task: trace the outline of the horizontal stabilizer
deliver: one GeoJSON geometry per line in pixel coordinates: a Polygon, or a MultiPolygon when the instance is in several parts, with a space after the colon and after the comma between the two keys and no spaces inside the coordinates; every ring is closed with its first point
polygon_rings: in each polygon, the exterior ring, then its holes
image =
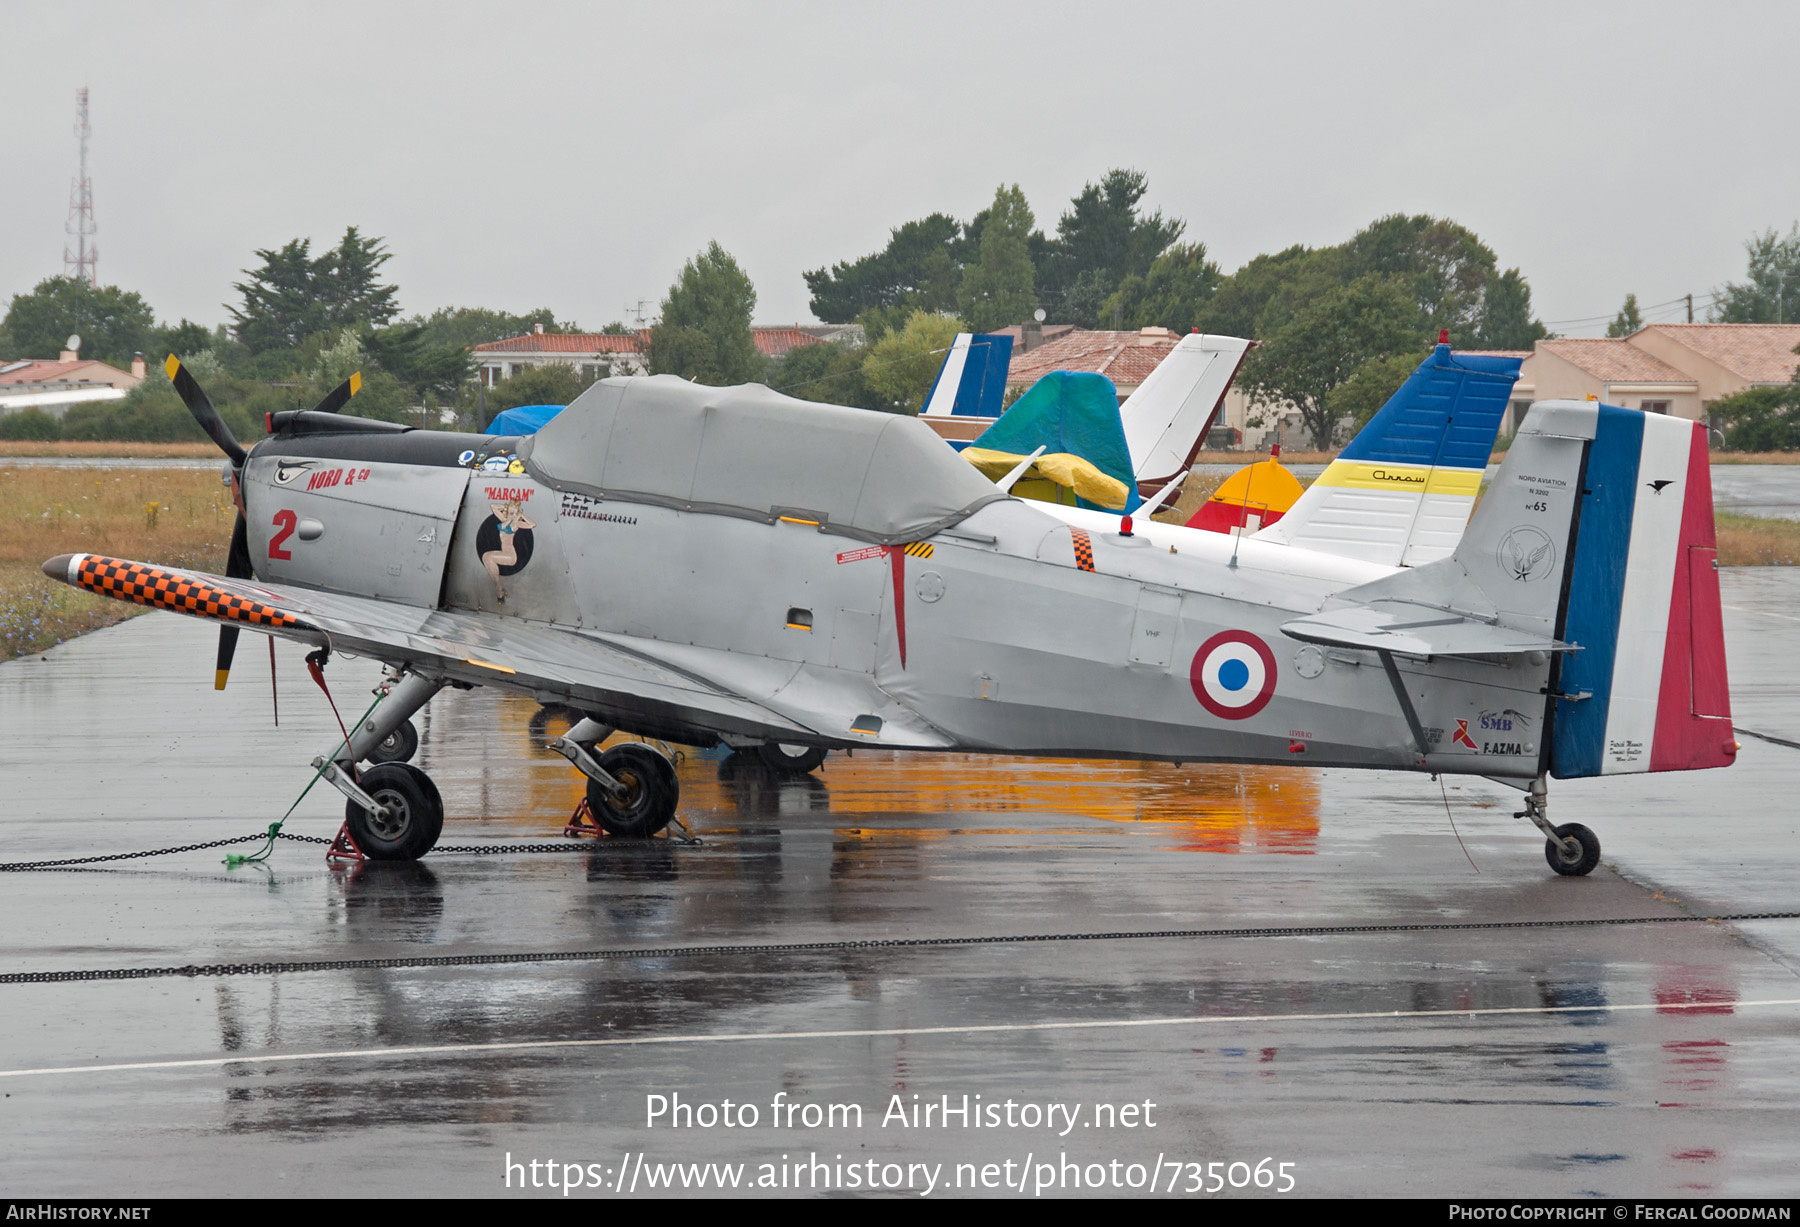
{"type": "Polygon", "coordinates": [[[1424,660],[1440,657],[1478,657],[1519,654],[1533,651],[1561,652],[1574,650],[1568,644],[1527,631],[1458,616],[1450,612],[1399,601],[1382,602],[1332,610],[1286,623],[1281,628],[1286,635],[1307,642],[1355,649],[1392,652],[1399,656],[1424,660]]]}

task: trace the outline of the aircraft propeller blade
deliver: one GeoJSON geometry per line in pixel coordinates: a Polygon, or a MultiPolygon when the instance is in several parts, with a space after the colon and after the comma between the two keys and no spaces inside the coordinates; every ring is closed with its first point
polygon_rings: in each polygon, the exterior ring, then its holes
{"type": "Polygon", "coordinates": [[[327,394],[315,407],[314,412],[336,413],[356,395],[360,392],[362,381],[361,372],[355,372],[350,377],[327,394]]]}
{"type": "MultiPolygon", "coordinates": [[[[226,575],[230,578],[253,578],[247,541],[247,523],[241,510],[237,515],[227,558],[226,575]]],[[[215,690],[225,690],[232,664],[240,627],[227,623],[221,626],[215,673],[215,690]]]]}
{"type": "Polygon", "coordinates": [[[241,469],[247,458],[247,453],[237,441],[204,391],[178,358],[171,354],[164,364],[164,369],[178,394],[198,423],[228,457],[235,468],[241,469]]]}

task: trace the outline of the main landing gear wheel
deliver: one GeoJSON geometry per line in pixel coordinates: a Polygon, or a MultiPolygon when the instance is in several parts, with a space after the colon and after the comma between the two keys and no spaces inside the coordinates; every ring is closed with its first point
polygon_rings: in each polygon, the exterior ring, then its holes
{"type": "Polygon", "coordinates": [[[1545,853],[1548,864],[1558,874],[1568,876],[1586,876],[1598,865],[1600,857],[1600,843],[1595,833],[1584,825],[1572,823],[1555,827],[1558,839],[1546,841],[1545,853]],[[1575,840],[1578,848],[1572,851],[1563,841],[1571,839],[1575,840]]]}
{"type": "Polygon", "coordinates": [[[419,744],[419,737],[416,726],[409,719],[404,721],[383,739],[370,749],[366,757],[368,762],[379,763],[408,762],[416,752],[419,744]]]}
{"type": "Polygon", "coordinates": [[[346,822],[357,847],[370,859],[406,861],[423,857],[436,843],[443,827],[443,805],[437,790],[422,770],[405,763],[379,764],[360,773],[360,788],[386,810],[385,814],[374,814],[352,799],[346,805],[346,822]]]}
{"type": "Polygon", "coordinates": [[[818,768],[825,760],[827,752],[824,748],[794,744],[762,743],[756,747],[758,756],[763,763],[776,772],[787,774],[807,774],[818,768]]]}
{"type": "Polygon", "coordinates": [[[599,766],[624,786],[624,795],[615,796],[596,781],[588,780],[587,795],[590,813],[602,829],[615,836],[646,838],[664,829],[674,817],[679,795],[679,784],[673,766],[665,756],[638,742],[614,746],[598,758],[599,766]]]}

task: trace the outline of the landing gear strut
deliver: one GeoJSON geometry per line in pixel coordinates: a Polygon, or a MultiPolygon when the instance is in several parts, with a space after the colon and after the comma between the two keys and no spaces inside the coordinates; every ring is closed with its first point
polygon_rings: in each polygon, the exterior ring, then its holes
{"type": "Polygon", "coordinates": [[[590,717],[580,722],[547,747],[566,758],[588,778],[587,795],[589,813],[602,829],[615,836],[646,838],[664,829],[674,818],[679,798],[679,784],[673,764],[662,752],[645,743],[620,744],[595,757],[592,750],[616,730],[590,717]]]}
{"type": "Polygon", "coordinates": [[[1532,783],[1526,795],[1525,809],[1513,816],[1528,818],[1546,835],[1545,857],[1549,865],[1556,873],[1566,876],[1586,876],[1598,865],[1601,851],[1597,835],[1585,825],[1575,823],[1553,826],[1547,816],[1547,790],[1545,777],[1540,775],[1532,783]]]}
{"type": "Polygon", "coordinates": [[[313,759],[314,768],[347,798],[345,832],[367,858],[382,860],[416,860],[432,850],[441,834],[445,814],[440,793],[424,771],[402,760],[416,750],[417,735],[410,718],[444,686],[445,680],[406,671],[384,683],[385,696],[360,724],[327,755],[313,759]],[[353,775],[355,762],[373,759],[376,765],[353,775]],[[384,761],[382,746],[391,752],[405,750],[384,761]]]}

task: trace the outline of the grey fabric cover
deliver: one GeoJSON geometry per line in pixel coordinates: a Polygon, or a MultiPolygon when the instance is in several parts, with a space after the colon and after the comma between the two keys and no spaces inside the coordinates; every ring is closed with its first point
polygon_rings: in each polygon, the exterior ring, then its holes
{"type": "Polygon", "coordinates": [[[822,530],[885,545],[919,540],[1006,496],[916,418],[796,400],[759,385],[713,388],[666,376],[608,378],[597,383],[520,448],[529,474],[548,485],[600,497],[771,521],[784,515],[820,521],[822,530]]]}

